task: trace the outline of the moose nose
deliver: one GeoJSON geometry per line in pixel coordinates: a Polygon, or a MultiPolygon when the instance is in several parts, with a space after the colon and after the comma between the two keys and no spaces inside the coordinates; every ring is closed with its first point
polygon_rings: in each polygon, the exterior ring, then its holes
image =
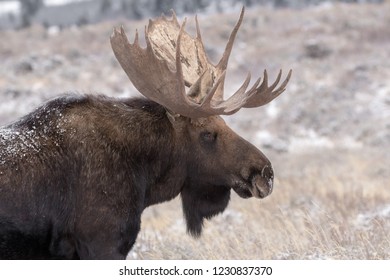
{"type": "Polygon", "coordinates": [[[271,166],[265,165],[261,171],[261,176],[266,182],[269,188],[269,195],[272,191],[273,187],[273,182],[274,174],[273,170],[271,166]]]}

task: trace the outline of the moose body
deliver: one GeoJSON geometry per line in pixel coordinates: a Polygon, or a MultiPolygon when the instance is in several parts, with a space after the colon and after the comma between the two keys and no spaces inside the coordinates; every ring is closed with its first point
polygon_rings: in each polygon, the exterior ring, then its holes
{"type": "Polygon", "coordinates": [[[147,205],[171,199],[180,192],[180,172],[170,178],[174,183],[158,193],[158,185],[168,178],[172,164],[174,147],[172,131],[162,117],[162,107],[153,102],[139,99],[133,100],[116,101],[102,97],[82,96],[69,96],[52,101],[19,121],[1,130],[0,139],[0,258],[124,258],[134,242],[140,227],[140,217],[143,210],[147,205]]]}
{"type": "Polygon", "coordinates": [[[227,100],[223,100],[223,87],[227,63],[235,36],[242,21],[244,9],[232,33],[221,60],[216,66],[209,62],[205,53],[197,22],[197,37],[193,38],[180,27],[175,16],[171,19],[162,17],[150,22],[145,32],[147,48],[140,48],[137,35],[133,44],[129,43],[123,29],[119,32],[115,30],[111,38],[114,54],[136,88],[147,98],[116,99],[103,96],[83,95],[68,95],[48,102],[28,115],[0,130],[0,259],[124,259],[134,243],[140,229],[141,215],[146,207],[172,199],[180,194],[188,232],[194,236],[201,234],[204,219],[210,219],[227,207],[232,189],[242,198],[264,198],[272,192],[274,175],[270,162],[258,149],[233,132],[219,115],[231,115],[243,107],[258,107],[266,104],[283,93],[292,71],[277,89],[281,76],[281,71],[274,83],[269,87],[266,70],[261,84],[259,78],[247,92],[250,75],[236,93],[227,100]],[[181,49],[179,44],[185,44],[186,48],[181,49]]]}
{"type": "MultiPolygon", "coordinates": [[[[139,231],[142,211],[148,206],[172,199],[181,193],[184,211],[189,231],[196,236],[200,234],[203,219],[211,217],[223,211],[229,202],[231,184],[239,191],[240,185],[234,185],[240,178],[234,178],[234,165],[241,166],[253,159],[253,169],[257,163],[258,172],[269,163],[265,158],[259,161],[260,152],[251,155],[256,149],[220,123],[220,116],[204,125],[195,124],[188,118],[177,124],[181,128],[174,128],[162,106],[154,102],[142,98],[118,100],[99,96],[68,96],[51,101],[22,119],[0,130],[0,258],[124,258],[132,246],[139,231]],[[229,158],[234,152],[235,158],[229,158]]],[[[238,176],[247,174],[249,180],[251,170],[236,170],[238,176]]],[[[242,189],[240,195],[250,197],[250,191],[242,189]]]]}

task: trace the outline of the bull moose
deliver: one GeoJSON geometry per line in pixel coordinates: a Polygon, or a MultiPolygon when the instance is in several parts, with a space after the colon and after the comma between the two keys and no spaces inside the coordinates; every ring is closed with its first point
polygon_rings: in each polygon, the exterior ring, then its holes
{"type": "Polygon", "coordinates": [[[201,234],[204,219],[209,219],[227,208],[232,188],[241,198],[264,198],[272,192],[274,175],[270,161],[255,147],[233,132],[219,115],[231,115],[241,108],[251,108],[265,105],[283,92],[291,76],[291,70],[279,87],[281,71],[272,85],[268,86],[267,71],[249,90],[250,74],[241,86],[228,100],[223,98],[225,75],[233,43],[244,16],[243,10],[230,36],[222,57],[217,65],[212,64],[207,57],[196,18],[196,36],[189,35],[185,30],[186,20],[180,26],[174,12],[170,18],[163,16],[151,21],[145,29],[146,48],[140,46],[137,32],[133,44],[128,41],[123,28],[113,31],[111,43],[115,56],[133,84],[144,98],[112,98],[104,96],[71,94],[50,101],[13,123],[0,129],[0,259],[125,259],[139,232],[142,212],[148,206],[173,199],[180,194],[188,233],[196,237],[201,234]]]}

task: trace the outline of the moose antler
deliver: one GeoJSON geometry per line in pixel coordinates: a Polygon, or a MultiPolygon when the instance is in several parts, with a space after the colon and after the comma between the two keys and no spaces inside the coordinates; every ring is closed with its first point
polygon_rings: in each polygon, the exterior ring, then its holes
{"type": "Polygon", "coordinates": [[[268,87],[268,76],[265,70],[263,81],[259,78],[251,88],[246,91],[250,81],[250,73],[240,88],[227,100],[223,99],[224,84],[227,65],[236,35],[243,19],[244,13],[244,7],[230,36],[222,57],[217,65],[213,65],[207,57],[202,40],[197,17],[195,17],[197,34],[194,39],[185,30],[186,19],[180,27],[174,11],[170,20],[163,15],[155,20],[150,20],[148,25],[145,29],[146,48],[141,48],[138,39],[138,32],[136,32],[134,43],[130,44],[122,26],[119,32],[115,28],[111,38],[111,43],[114,54],[131,81],[141,94],[167,108],[171,113],[193,118],[207,117],[213,115],[231,115],[243,107],[250,108],[265,105],[283,92],[291,76],[291,69],[282,84],[276,88],[281,78],[281,70],[274,84],[268,87]],[[190,88],[186,93],[186,86],[190,88]]]}

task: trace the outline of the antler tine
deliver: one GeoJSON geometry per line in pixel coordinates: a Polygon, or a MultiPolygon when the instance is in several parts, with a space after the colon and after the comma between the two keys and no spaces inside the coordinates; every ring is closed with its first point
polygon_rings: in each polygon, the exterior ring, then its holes
{"type": "Polygon", "coordinates": [[[247,77],[243,83],[237,91],[229,98],[225,101],[224,101],[218,106],[216,107],[224,107],[224,113],[228,115],[232,114],[242,108],[244,104],[245,104],[252,93],[250,91],[246,91],[247,88],[250,82],[251,76],[250,72],[247,76],[247,77]]]}
{"type": "Polygon", "coordinates": [[[195,15],[195,19],[196,27],[197,39],[198,37],[201,42],[202,42],[200,29],[197,15],[195,15]]]}
{"type": "MultiPolygon", "coordinates": [[[[226,46],[223,54],[222,57],[218,63],[216,67],[216,71],[217,77],[222,71],[226,70],[231,52],[233,47],[236,36],[243,20],[244,15],[245,11],[245,7],[243,6],[241,10],[239,18],[229,37],[228,42],[226,46]]],[[[224,81],[223,81],[215,96],[216,100],[223,100],[224,85],[224,81]]]]}
{"type": "Polygon", "coordinates": [[[217,65],[217,69],[226,69],[228,62],[233,46],[237,33],[243,20],[244,15],[245,11],[245,7],[242,7],[239,18],[229,37],[229,39],[224,51],[223,55],[221,59],[218,63],[217,65]]]}
{"type": "Polygon", "coordinates": [[[218,79],[214,85],[209,91],[205,98],[203,100],[201,104],[201,106],[202,108],[211,112],[214,112],[214,114],[222,114],[224,110],[224,108],[222,107],[218,108],[217,106],[212,106],[215,104],[212,104],[213,98],[219,87],[222,82],[223,84],[224,78],[225,80],[226,71],[224,71],[218,79]]]}
{"type": "Polygon", "coordinates": [[[248,108],[260,107],[268,103],[280,95],[284,91],[286,86],[290,79],[292,74],[292,70],[290,70],[286,78],[280,86],[275,90],[274,90],[281,78],[282,70],[280,70],[278,75],[274,83],[269,87],[267,86],[268,82],[268,77],[266,69],[264,72],[264,76],[262,84],[257,88],[250,89],[250,93],[252,90],[251,96],[243,107],[248,108]]]}

